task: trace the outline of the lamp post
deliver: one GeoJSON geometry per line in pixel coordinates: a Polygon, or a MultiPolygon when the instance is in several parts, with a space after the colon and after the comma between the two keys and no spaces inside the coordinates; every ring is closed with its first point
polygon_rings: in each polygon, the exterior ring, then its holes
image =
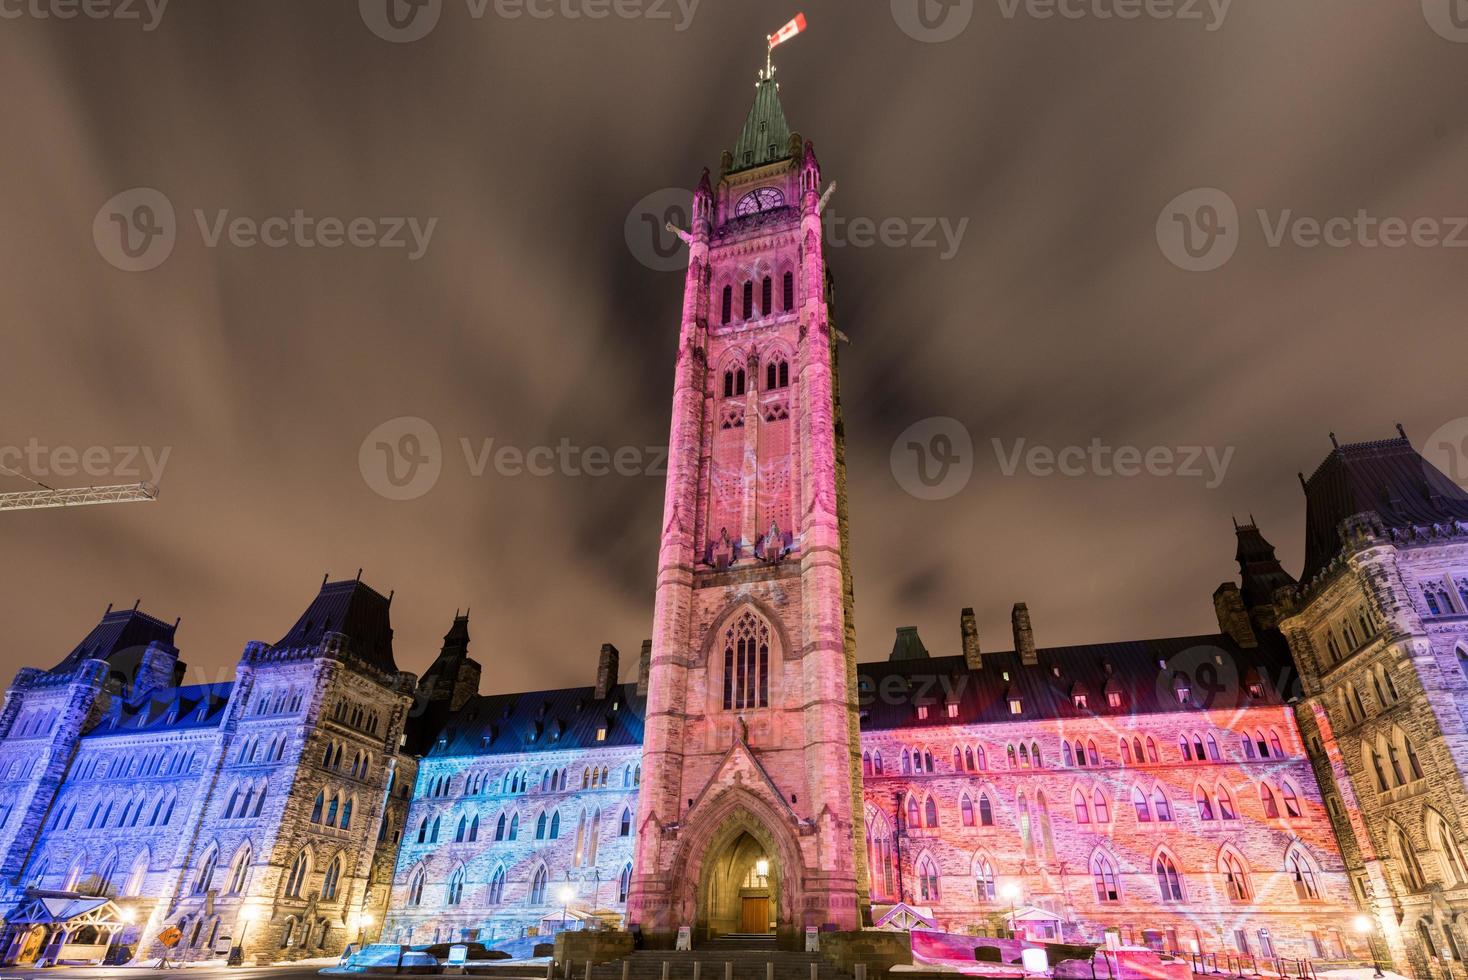
{"type": "Polygon", "coordinates": [[[359,916],[358,923],[358,946],[365,944],[365,930],[375,922],[374,917],[369,913],[364,912],[359,916]]]}
{"type": "Polygon", "coordinates": [[[243,942],[249,923],[258,916],[258,911],[252,906],[245,905],[241,908],[238,918],[240,924],[239,935],[235,940],[227,959],[227,966],[239,966],[243,964],[243,942]]]}
{"type": "Polygon", "coordinates": [[[1367,943],[1373,962],[1374,971],[1373,978],[1383,978],[1384,974],[1379,961],[1375,944],[1373,940],[1375,928],[1371,917],[1363,914],[1356,917],[1353,922],[1354,929],[1367,943]]]}
{"type": "MultiPolygon", "coordinates": [[[[118,918],[124,925],[131,924],[135,918],[135,914],[133,910],[128,908],[119,908],[118,913],[118,918]]],[[[106,959],[112,959],[113,954],[117,940],[123,930],[122,927],[114,930],[109,940],[107,956],[106,959]]]]}
{"type": "Polygon", "coordinates": [[[1011,938],[1017,938],[1017,900],[1021,893],[1020,886],[1012,881],[1004,885],[1001,893],[1002,897],[1008,899],[1011,906],[1011,938]]]}
{"type": "Polygon", "coordinates": [[[562,887],[558,896],[562,900],[563,912],[561,923],[561,931],[565,931],[566,927],[568,907],[569,903],[575,896],[575,891],[569,884],[562,887]]]}

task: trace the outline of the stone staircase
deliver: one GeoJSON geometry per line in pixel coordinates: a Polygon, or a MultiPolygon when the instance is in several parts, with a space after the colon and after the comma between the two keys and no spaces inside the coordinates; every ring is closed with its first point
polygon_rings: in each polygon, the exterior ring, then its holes
{"type": "MultiPolygon", "coordinates": [[[[814,953],[780,951],[776,946],[774,936],[748,936],[730,935],[706,942],[693,951],[639,950],[622,960],[596,965],[591,969],[591,980],[664,980],[664,964],[667,980],[771,980],[770,966],[773,965],[773,980],[850,980],[850,974],[841,972],[814,953]]],[[[570,980],[586,980],[586,966],[582,964],[573,967],[570,980]]],[[[558,970],[558,979],[564,975],[558,970]]]]}

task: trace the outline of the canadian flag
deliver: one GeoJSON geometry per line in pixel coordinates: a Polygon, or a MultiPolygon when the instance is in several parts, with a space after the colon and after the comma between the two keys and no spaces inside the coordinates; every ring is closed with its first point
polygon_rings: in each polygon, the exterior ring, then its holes
{"type": "Polygon", "coordinates": [[[769,48],[772,49],[792,39],[807,29],[807,21],[804,13],[800,13],[777,32],[767,38],[769,48]]]}

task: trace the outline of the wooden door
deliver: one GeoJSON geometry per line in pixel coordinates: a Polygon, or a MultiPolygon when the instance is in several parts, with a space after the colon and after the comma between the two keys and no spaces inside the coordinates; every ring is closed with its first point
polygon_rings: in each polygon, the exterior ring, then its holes
{"type": "Polygon", "coordinates": [[[742,901],[741,932],[746,933],[768,933],[769,907],[769,897],[745,897],[742,901]]]}

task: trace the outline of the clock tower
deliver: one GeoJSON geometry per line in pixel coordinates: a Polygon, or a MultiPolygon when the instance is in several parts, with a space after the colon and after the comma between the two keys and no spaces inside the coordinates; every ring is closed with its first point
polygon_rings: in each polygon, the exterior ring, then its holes
{"type": "Polygon", "coordinates": [[[666,937],[687,925],[699,939],[727,933],[774,932],[791,944],[805,927],[859,928],[868,904],[860,790],[860,757],[843,443],[832,291],[823,243],[821,170],[812,144],[791,132],[768,64],[756,84],[755,101],[733,150],[725,152],[716,184],[706,170],[694,194],[672,404],[669,463],[659,553],[635,870],[628,917],[651,937],[666,937]]]}

